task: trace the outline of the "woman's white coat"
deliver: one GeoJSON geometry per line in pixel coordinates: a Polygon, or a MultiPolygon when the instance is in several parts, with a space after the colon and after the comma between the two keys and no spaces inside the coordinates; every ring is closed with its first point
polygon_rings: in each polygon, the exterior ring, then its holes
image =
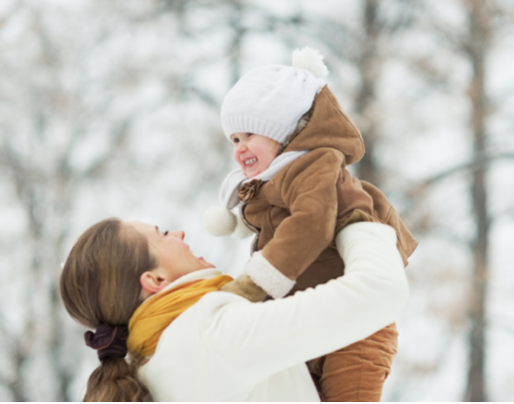
{"type": "MultiPolygon", "coordinates": [[[[149,388],[156,401],[320,401],[306,366],[306,361],[331,352],[365,338],[394,321],[408,298],[408,288],[402,261],[396,247],[396,236],[393,228],[375,223],[357,223],[344,229],[337,237],[338,248],[346,265],[345,276],[287,298],[259,303],[251,303],[236,295],[224,292],[210,292],[167,327],[161,336],[155,353],[140,370],[140,378],[149,388]]],[[[195,272],[182,277],[168,287],[174,287],[195,279],[206,279],[219,274],[217,270],[208,269],[195,272]]]]}

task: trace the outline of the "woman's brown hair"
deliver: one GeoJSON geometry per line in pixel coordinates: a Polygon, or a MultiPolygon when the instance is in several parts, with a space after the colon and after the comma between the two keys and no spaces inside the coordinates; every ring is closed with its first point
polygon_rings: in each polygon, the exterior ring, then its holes
{"type": "MultiPolygon", "coordinates": [[[[136,231],[125,225],[118,219],[113,218],[104,220],[92,226],[82,234],[71,250],[63,269],[60,280],[60,291],[65,308],[72,317],[86,327],[96,329],[102,324],[113,326],[127,326],[132,315],[141,302],[140,296],[141,290],[140,277],[143,272],[153,269],[158,265],[156,259],[150,252],[147,239],[136,231]]],[[[142,362],[142,358],[131,355],[130,365],[124,358],[107,357],[101,360],[101,364],[90,376],[84,401],[141,401],[148,397],[148,389],[137,379],[137,371],[142,362]]]]}

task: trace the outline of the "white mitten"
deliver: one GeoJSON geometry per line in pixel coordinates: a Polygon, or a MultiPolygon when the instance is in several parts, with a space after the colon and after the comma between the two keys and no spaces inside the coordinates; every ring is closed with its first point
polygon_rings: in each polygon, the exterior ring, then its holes
{"type": "Polygon", "coordinates": [[[270,296],[274,298],[280,298],[285,296],[294,286],[296,282],[290,279],[273,266],[259,251],[254,253],[246,265],[245,270],[246,274],[251,278],[254,283],[260,287],[270,296]]]}

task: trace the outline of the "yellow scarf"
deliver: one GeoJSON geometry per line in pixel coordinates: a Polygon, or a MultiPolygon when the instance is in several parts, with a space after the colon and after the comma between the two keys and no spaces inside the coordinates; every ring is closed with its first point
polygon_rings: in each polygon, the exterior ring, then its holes
{"type": "Polygon", "coordinates": [[[230,276],[220,275],[210,279],[190,282],[158,294],[143,302],[134,313],[131,318],[129,324],[129,336],[127,342],[128,351],[134,352],[142,356],[150,355],[154,353],[160,337],[165,328],[181,314],[187,309],[196,303],[201,297],[210,292],[219,290],[225,284],[233,280],[230,276]]]}

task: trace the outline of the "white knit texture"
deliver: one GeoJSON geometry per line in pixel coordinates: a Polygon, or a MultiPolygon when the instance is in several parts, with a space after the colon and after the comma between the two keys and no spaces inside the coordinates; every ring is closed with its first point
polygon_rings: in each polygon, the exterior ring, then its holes
{"type": "Polygon", "coordinates": [[[296,282],[290,279],[284,275],[277,269],[264,257],[260,251],[254,253],[246,266],[245,271],[248,276],[259,286],[266,291],[267,294],[275,299],[283,297],[293,288],[296,282]]]}
{"type": "Polygon", "coordinates": [[[232,88],[224,98],[221,110],[221,119],[224,132],[228,139],[234,133],[252,133],[262,135],[283,143],[293,131],[302,115],[310,109],[316,95],[325,83],[324,79],[316,78],[310,71],[297,69],[291,66],[277,65],[266,65],[252,70],[244,75],[232,88]]]}

